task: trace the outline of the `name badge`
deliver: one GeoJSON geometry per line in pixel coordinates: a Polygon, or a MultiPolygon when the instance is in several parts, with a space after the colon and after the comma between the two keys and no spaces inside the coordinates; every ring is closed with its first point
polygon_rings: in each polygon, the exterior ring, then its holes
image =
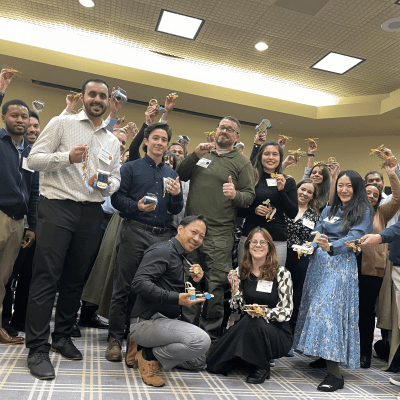
{"type": "Polygon", "coordinates": [[[273,292],[272,291],[273,282],[272,281],[268,281],[263,280],[259,281],[257,285],[257,289],[255,290],[262,292],[269,293],[273,292]]]}
{"type": "Polygon", "coordinates": [[[29,168],[27,164],[27,158],[23,158],[22,161],[22,168],[30,172],[34,173],[35,171],[29,168]]]}
{"type": "Polygon", "coordinates": [[[329,217],[327,217],[323,220],[326,222],[333,223],[331,224],[338,222],[336,221],[340,220],[340,217],[336,217],[336,216],[330,219],[329,217]]]}
{"type": "Polygon", "coordinates": [[[305,219],[302,220],[303,225],[308,228],[310,229],[314,229],[315,225],[315,222],[314,222],[310,220],[305,218],[305,219]]]}
{"type": "Polygon", "coordinates": [[[267,185],[268,186],[277,186],[277,182],[275,178],[268,178],[270,179],[266,179],[267,185]]]}
{"type": "Polygon", "coordinates": [[[211,162],[211,160],[205,158],[201,158],[196,164],[196,165],[204,168],[208,168],[208,167],[211,162]]]}
{"type": "Polygon", "coordinates": [[[112,154],[103,148],[101,148],[100,152],[99,150],[98,158],[104,162],[109,166],[113,158],[112,154]]]}

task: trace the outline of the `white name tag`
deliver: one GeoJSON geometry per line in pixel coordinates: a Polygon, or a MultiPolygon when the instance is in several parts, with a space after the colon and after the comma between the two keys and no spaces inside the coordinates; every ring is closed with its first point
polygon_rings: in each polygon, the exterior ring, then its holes
{"type": "Polygon", "coordinates": [[[331,219],[328,217],[327,217],[323,220],[326,222],[333,223],[331,224],[338,222],[336,221],[340,220],[340,218],[335,216],[336,217],[331,218],[331,219]]]}
{"type": "Polygon", "coordinates": [[[111,161],[112,161],[113,157],[110,152],[109,152],[103,148],[101,148],[98,155],[98,158],[104,162],[108,165],[110,165],[111,161]]]}
{"type": "Polygon", "coordinates": [[[302,220],[303,225],[308,228],[313,229],[314,229],[315,225],[315,223],[314,222],[310,220],[305,218],[305,219],[302,220]]]}
{"type": "Polygon", "coordinates": [[[32,172],[36,172],[35,171],[29,168],[27,164],[27,158],[23,158],[22,161],[22,168],[28,171],[34,173],[32,172]]]}
{"type": "Polygon", "coordinates": [[[277,182],[275,178],[269,178],[271,179],[266,179],[267,185],[270,186],[277,186],[277,182]]]}
{"type": "Polygon", "coordinates": [[[208,167],[211,162],[211,160],[205,158],[201,158],[196,164],[197,165],[204,168],[208,168],[208,167]]]}
{"type": "Polygon", "coordinates": [[[262,292],[269,293],[273,292],[272,291],[273,282],[272,281],[268,281],[263,280],[259,281],[257,285],[257,289],[255,290],[262,292]]]}

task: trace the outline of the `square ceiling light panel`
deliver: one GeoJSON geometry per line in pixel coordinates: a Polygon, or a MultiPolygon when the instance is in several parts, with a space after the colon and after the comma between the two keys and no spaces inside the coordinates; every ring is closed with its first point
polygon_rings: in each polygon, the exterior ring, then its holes
{"type": "Polygon", "coordinates": [[[350,56],[332,52],[330,52],[320,60],[311,67],[312,68],[334,73],[339,74],[343,74],[347,72],[365,60],[365,59],[358,58],[350,56]]]}
{"type": "Polygon", "coordinates": [[[185,38],[194,40],[197,36],[199,32],[205,21],[205,20],[192,17],[162,9],[156,27],[156,31],[165,33],[185,38]]]}

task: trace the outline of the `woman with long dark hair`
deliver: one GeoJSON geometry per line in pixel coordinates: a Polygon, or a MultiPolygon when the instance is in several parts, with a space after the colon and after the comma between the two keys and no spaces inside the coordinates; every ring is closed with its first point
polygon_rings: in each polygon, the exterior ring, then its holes
{"type": "Polygon", "coordinates": [[[240,261],[243,254],[244,243],[250,231],[256,227],[259,226],[267,230],[271,235],[275,244],[279,261],[283,265],[285,265],[287,249],[287,228],[284,216],[285,214],[290,218],[295,218],[298,212],[297,192],[295,180],[292,177],[282,174],[283,151],[280,145],[273,141],[268,141],[262,145],[259,152],[253,161],[253,166],[256,184],[255,188],[256,198],[250,207],[238,210],[238,216],[246,218],[243,228],[242,235],[239,243],[238,256],[240,261]],[[276,210],[274,215],[270,215],[270,206],[276,210]]]}
{"type": "Polygon", "coordinates": [[[359,238],[372,231],[373,210],[369,202],[361,176],[356,171],[348,170],[340,173],[336,183],[332,206],[328,206],[323,211],[315,228],[322,236],[316,241],[318,245],[310,261],[307,272],[300,309],[295,332],[294,349],[309,355],[322,357],[317,362],[319,367],[326,366],[328,373],[317,390],[330,392],[344,387],[344,380],[339,371],[339,363],[343,363],[347,367],[352,369],[360,367],[360,344],[358,324],[358,275],[356,258],[353,249],[345,243],[359,238]]]}
{"type": "Polygon", "coordinates": [[[269,233],[264,228],[256,227],[249,234],[244,245],[244,256],[239,268],[239,277],[235,270],[229,272],[228,280],[233,283],[233,308],[244,315],[238,322],[228,329],[212,348],[207,359],[207,368],[209,372],[227,375],[230,369],[234,366],[248,367],[251,371],[246,381],[253,384],[263,383],[270,375],[270,367],[269,360],[282,357],[288,352],[292,344],[292,334],[288,322],[292,312],[292,283],[290,274],[283,266],[279,266],[275,246],[269,233]],[[252,308],[245,310],[245,306],[257,304],[261,307],[252,308]]]}

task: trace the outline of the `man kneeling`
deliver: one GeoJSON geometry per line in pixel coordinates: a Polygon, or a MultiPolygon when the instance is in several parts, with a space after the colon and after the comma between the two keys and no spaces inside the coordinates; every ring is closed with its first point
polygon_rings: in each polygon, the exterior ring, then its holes
{"type": "Polygon", "coordinates": [[[198,327],[177,319],[180,315],[182,306],[190,306],[206,300],[204,298],[192,300],[189,293],[185,293],[185,280],[197,283],[203,278],[203,271],[199,264],[191,265],[190,270],[190,279],[185,279],[184,264],[187,260],[185,254],[196,249],[202,244],[206,231],[206,221],[202,215],[185,217],[178,227],[178,232],[176,236],[168,241],[161,242],[151,246],[145,253],[132,284],[132,291],[136,293],[137,297],[131,316],[130,334],[126,358],[126,364],[130,367],[139,367],[141,378],[147,385],[156,386],[164,386],[165,382],[158,374],[160,363],[166,371],[176,367],[192,370],[200,370],[205,368],[205,354],[210,345],[211,341],[207,333],[198,327]]]}

